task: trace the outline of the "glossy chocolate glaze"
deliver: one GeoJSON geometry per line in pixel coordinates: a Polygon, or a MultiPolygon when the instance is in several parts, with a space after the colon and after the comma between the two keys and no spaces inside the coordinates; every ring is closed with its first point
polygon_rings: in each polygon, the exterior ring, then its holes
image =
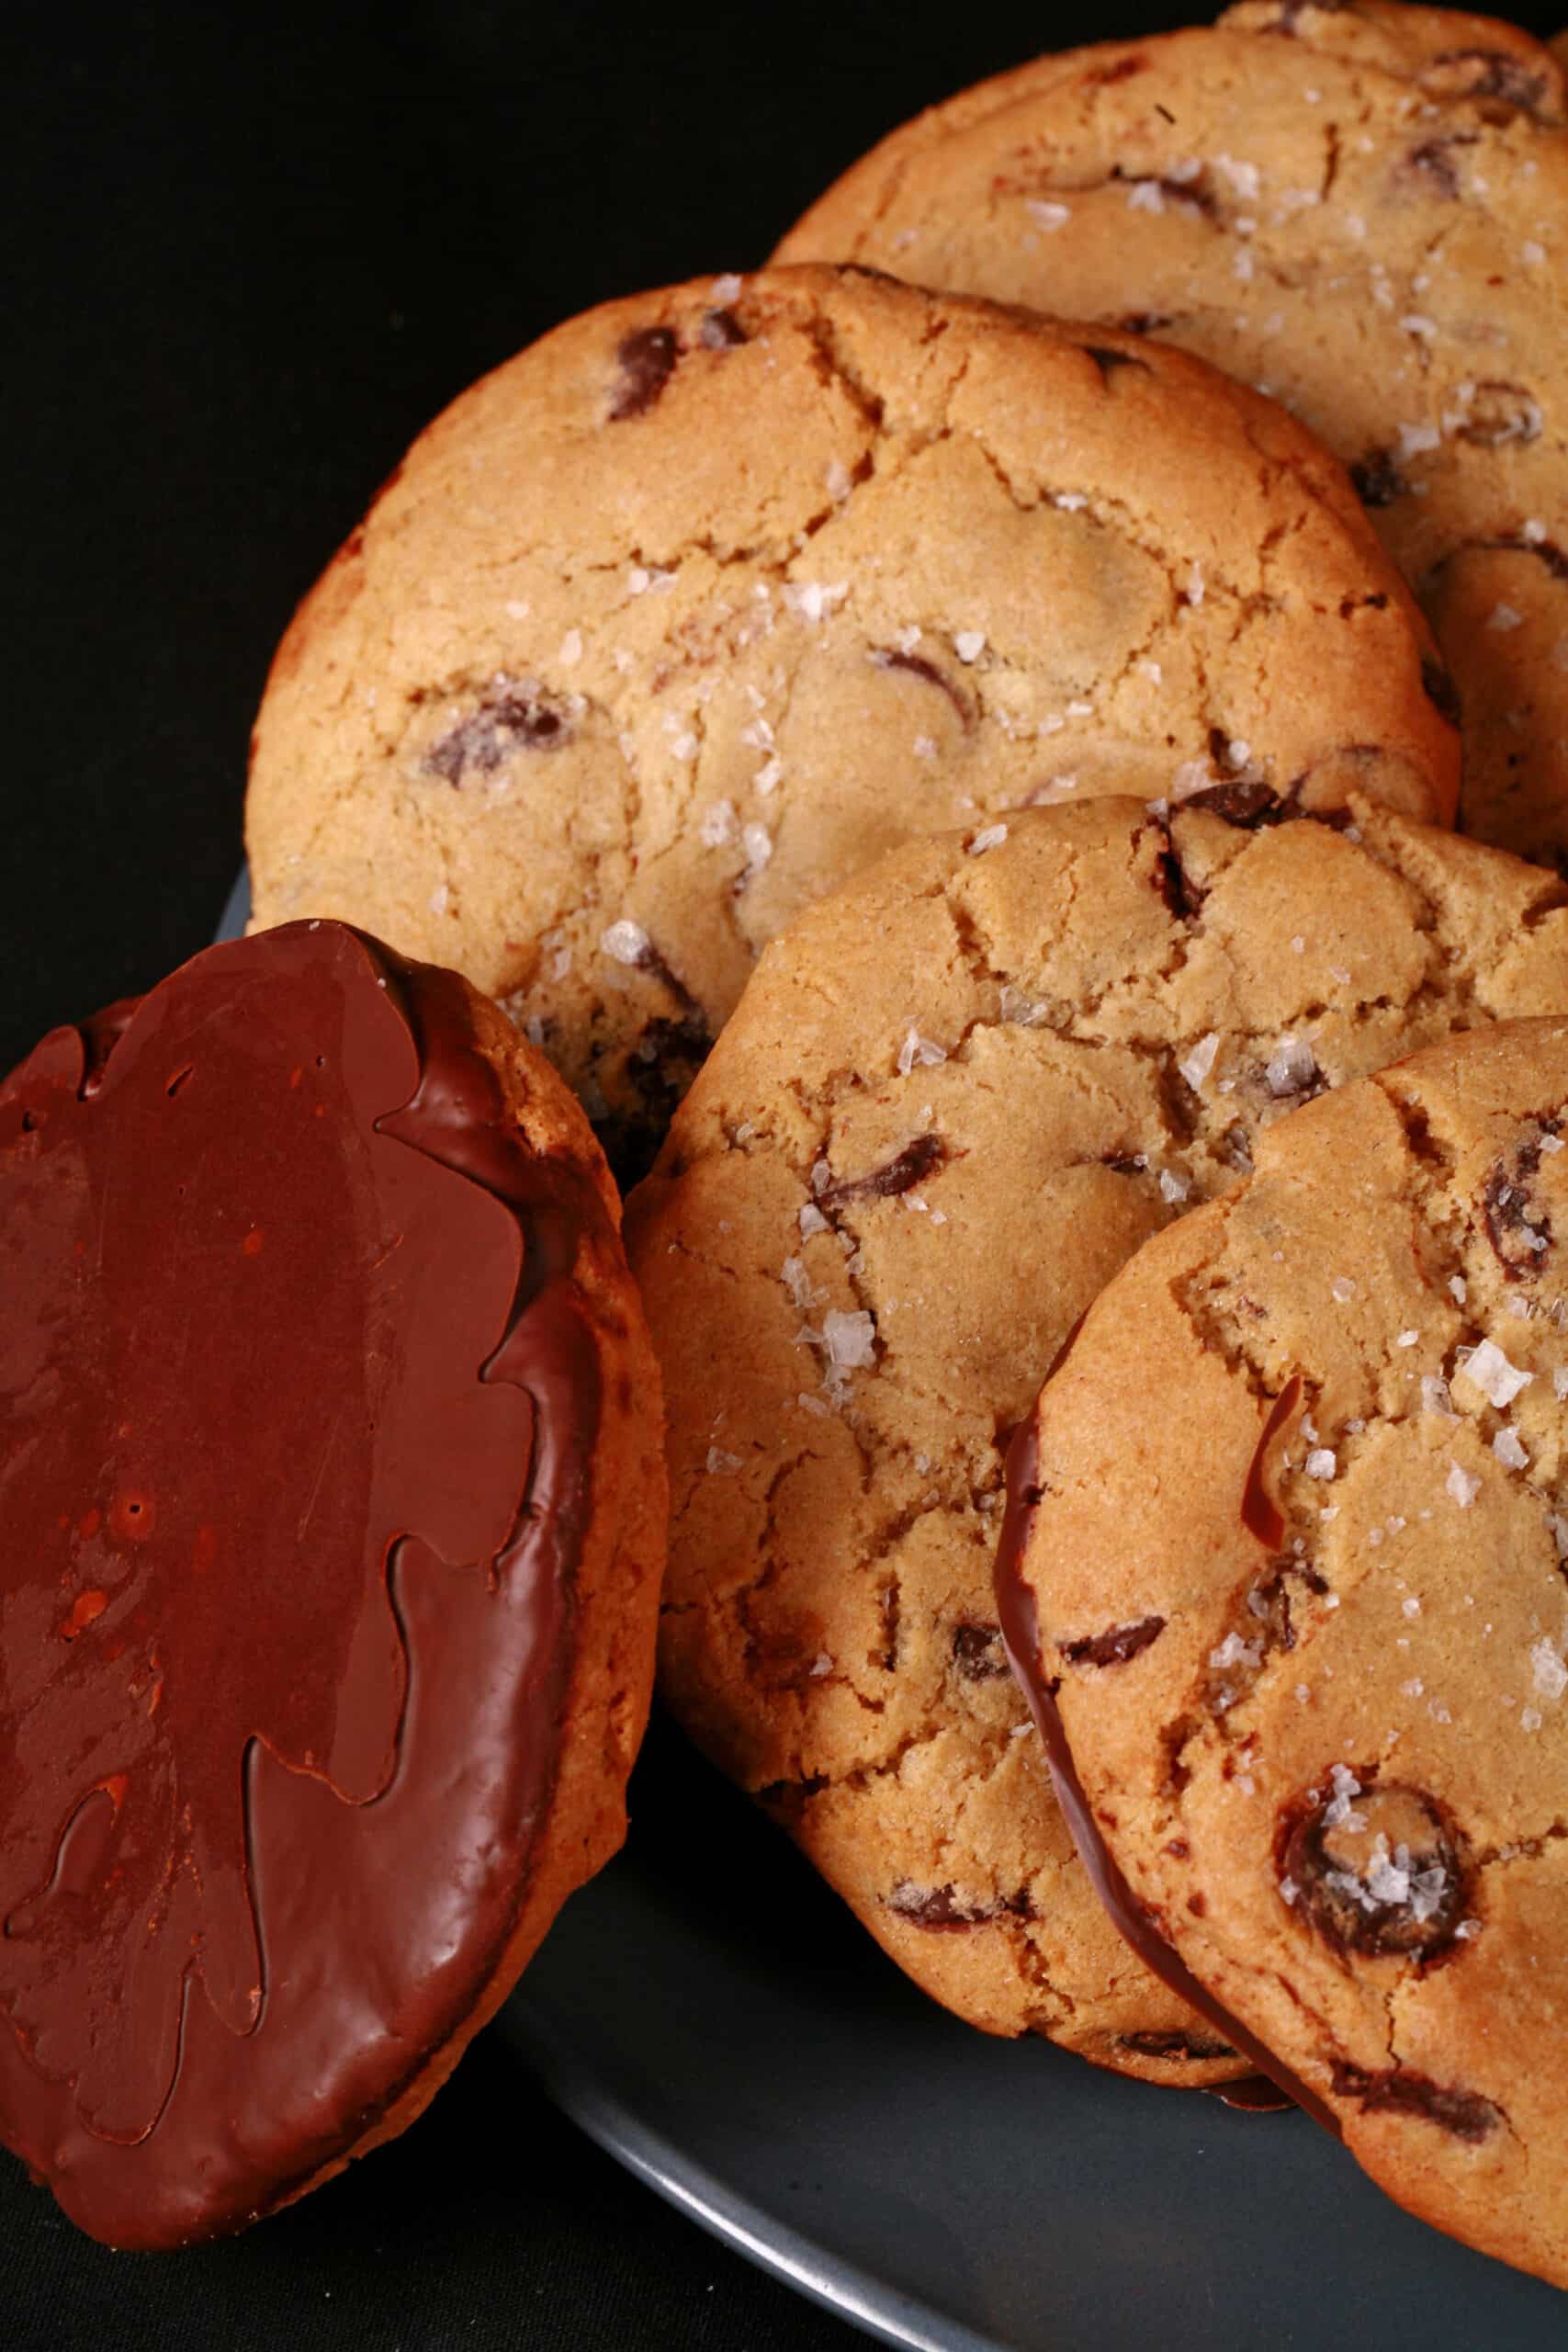
{"type": "Polygon", "coordinates": [[[1043,1666],[1036,1600],[1022,1570],[1036,1511],[1045,1498],[1040,1484],[1037,1429],[1032,1416],[1016,1432],[1008,1452],[1006,1508],[995,1568],[995,1588],[1004,1644],[1016,1679],[1030,1706],[1044,1746],[1057,1799],[1095,1890],[1121,1935],[1147,1967],[1224,2036],[1286,2098],[1280,2099],[1263,2084],[1246,2081],[1217,2086],[1217,2095],[1236,2108],[1267,2109],[1294,2101],[1337,2136],[1340,2129],[1333,2111],[1210,1994],[1160,1934],[1124,1877],[1101,1836],[1075,1767],[1051,1684],[1043,1666]]]}
{"type": "Polygon", "coordinates": [[[0,1092],[0,1404],[6,1680],[0,1690],[0,2130],[85,2229],[118,2245],[171,2245],[242,2225],[363,2140],[465,2021],[514,1934],[553,1784],[601,1401],[596,1335],[572,1276],[581,1242],[609,1242],[608,1216],[586,1179],[526,1145],[477,1045],[462,984],[332,924],[300,923],[209,950],[140,1003],[49,1037],[0,1092]]]}

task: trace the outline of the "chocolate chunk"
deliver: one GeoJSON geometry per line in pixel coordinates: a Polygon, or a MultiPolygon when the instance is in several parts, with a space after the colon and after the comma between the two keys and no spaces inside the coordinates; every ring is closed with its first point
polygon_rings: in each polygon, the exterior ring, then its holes
{"type": "Polygon", "coordinates": [[[1082,348],[1087,356],[1095,363],[1103,381],[1108,381],[1118,369],[1132,368],[1149,373],[1147,363],[1139,358],[1105,346],[1085,345],[1082,348]]]}
{"type": "Polygon", "coordinates": [[[667,327],[649,327],[633,333],[621,342],[616,356],[622,376],[614,391],[609,413],[612,420],[620,421],[646,412],[657,401],[677,362],[680,348],[674,332],[667,327]]]}
{"type": "Polygon", "coordinates": [[[1154,881],[1169,912],[1178,920],[1190,922],[1194,918],[1201,903],[1201,894],[1193,889],[1174,847],[1168,846],[1156,854],[1154,881]]]}
{"type": "Polygon", "coordinates": [[[1162,1615],[1153,1615],[1138,1622],[1111,1627],[1100,1634],[1058,1645],[1059,1653],[1066,1663],[1104,1667],[1127,1662],[1150,1645],[1163,1631],[1167,1621],[1162,1615]]]}
{"type": "Polygon", "coordinates": [[[1312,1594],[1322,1595],[1329,1590],[1326,1580],[1307,1563],[1288,1555],[1276,1560],[1247,1596],[1247,1613],[1256,1624],[1266,1651],[1291,1650],[1296,1645],[1292,1611],[1292,1584],[1297,1584],[1312,1594]]]}
{"type": "Polygon", "coordinates": [[[1428,141],[1412,151],[1408,159],[1410,165],[1423,174],[1445,198],[1456,199],[1461,192],[1461,181],[1451,151],[1478,144],[1478,134],[1456,133],[1428,141]]]}
{"type": "Polygon", "coordinates": [[[469,771],[491,775],[519,750],[558,750],[570,736],[566,712],[533,681],[498,677],[476,710],[442,734],[425,753],[420,764],[423,773],[440,776],[457,789],[469,771]]]}
{"type": "Polygon", "coordinates": [[[1483,2096],[1457,2087],[1438,2085],[1424,2075],[1399,2068],[1372,2073],[1337,2059],[1333,2066],[1333,2086],[1337,2096],[1355,2099],[1365,2112],[1395,2112],[1427,2120],[1472,2144],[1484,2141],[1504,2120],[1501,2110],[1483,2096]]]}
{"type": "Polygon", "coordinates": [[[1409,483],[1394,464],[1392,451],[1384,448],[1373,450],[1349,468],[1352,483],[1363,505],[1370,509],[1386,508],[1409,492],[1409,483]]]}
{"type": "Polygon", "coordinates": [[[908,1879],[897,1882],[885,1905],[895,1915],[922,1928],[936,1930],[963,1930],[1006,1917],[1027,1919],[1032,1917],[1032,1907],[1026,1889],[1012,1896],[967,1903],[958,1897],[951,1882],[936,1888],[922,1888],[908,1879]]]}
{"type": "Polygon", "coordinates": [[[700,329],[700,339],[705,349],[721,351],[743,345],[750,339],[732,310],[717,309],[705,313],[700,329]]]}
{"type": "Polygon", "coordinates": [[[1237,829],[1251,831],[1283,822],[1297,812],[1262,781],[1226,781],[1193,795],[1183,804],[1184,809],[1201,809],[1237,829]]]}
{"type": "Polygon", "coordinates": [[[1148,1171],[1146,1155],[1132,1155],[1114,1153],[1101,1156],[1100,1164],[1116,1173],[1130,1176],[1143,1175],[1148,1171]]]}
{"type": "Polygon", "coordinates": [[[1537,1271],[1551,1248],[1553,1238],[1550,1215],[1544,1204],[1532,1195],[1529,1181],[1539,1172],[1545,1137],[1558,1136],[1561,1119],[1550,1115],[1532,1123],[1494,1166],[1483,1186],[1481,1199],[1485,1232],[1507,1280],[1516,1280],[1537,1271]]]}
{"type": "Polygon", "coordinates": [[[1420,77],[1425,87],[1446,96],[1462,96],[1476,99],[1494,99],[1508,107],[1532,113],[1539,108],[1548,90],[1547,75],[1529,71],[1517,58],[1506,51],[1479,46],[1447,51],[1435,57],[1420,77]]]}
{"type": "Polygon", "coordinates": [[[984,1681],[1006,1676],[1009,1671],[998,1626],[964,1621],[954,1628],[952,1642],[952,1656],[955,1669],[963,1679],[972,1681],[984,1681]]]}
{"type": "Polygon", "coordinates": [[[1427,656],[1422,659],[1421,672],[1423,687],[1428,699],[1447,721],[1457,729],[1462,724],[1462,712],[1458,692],[1446,669],[1434,657],[1427,656]]]}
{"type": "Polygon", "coordinates": [[[816,1195],[817,1204],[827,1214],[855,1200],[895,1196],[907,1193],[946,1159],[946,1148],[941,1136],[930,1131],[912,1139],[893,1159],[862,1177],[829,1185],[816,1195]]]}
{"type": "Polygon", "coordinates": [[[966,732],[975,724],[975,713],[970,700],[957,684],[936,665],[923,656],[896,649],[876,648],[872,650],[869,658],[877,668],[910,673],[940,690],[951,702],[966,732]]]}
{"type": "Polygon", "coordinates": [[[1457,427],[1458,437],[1472,446],[1486,448],[1533,442],[1542,433],[1543,418],[1540,403],[1524,386],[1500,379],[1487,379],[1478,383],[1467,409],[1465,422],[1457,427]]]}
{"type": "Polygon", "coordinates": [[[1135,2031],[1116,2037],[1118,2045],[1151,2058],[1169,2058],[1193,2062],[1233,2057],[1236,2054],[1228,2044],[1217,2039],[1205,2038],[1181,2030],[1149,2030],[1135,2031]]]}
{"type": "Polygon", "coordinates": [[[1438,1799],[1404,1782],[1376,1782],[1376,1767],[1336,1768],[1328,1781],[1331,1793],[1310,1790],[1284,1809],[1275,1844],[1280,1888],[1290,1891],[1292,1908],[1337,1950],[1371,1956],[1399,1954],[1427,1961],[1455,1947],[1455,1930],[1469,1907],[1470,1876],[1461,1834],[1438,1799]]]}
{"type": "Polygon", "coordinates": [[[1292,1374],[1273,1406],[1261,1432],[1250,1464],[1240,1505],[1240,1515],[1244,1527],[1272,1554],[1279,1551],[1284,1537],[1285,1521],[1265,1482],[1268,1452],[1276,1435],[1294,1412],[1302,1396],[1303,1384],[1299,1375],[1292,1374]]]}

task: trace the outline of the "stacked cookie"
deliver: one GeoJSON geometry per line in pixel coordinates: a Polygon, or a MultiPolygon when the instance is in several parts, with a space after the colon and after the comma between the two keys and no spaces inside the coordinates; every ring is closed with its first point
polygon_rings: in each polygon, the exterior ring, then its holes
{"type": "MultiPolygon", "coordinates": [[[[63,1032],[6,1092],[15,1231],[73,1245],[56,1142],[111,1195],[109,1133],[166,1136],[195,1103],[205,1170],[243,1106],[197,1101],[203,1019],[257,1035],[255,1099],[289,1138],[320,1109],[337,1155],[279,1200],[302,1266],[310,1182],[353,1204],[347,1389],[318,1457],[298,1431],[276,1439],[300,1476],[266,1532],[296,1558],[328,1489],[377,1502],[368,1572],[353,1523],[328,1548],[347,1583],[327,1645],[361,1733],[319,1724],[308,1638],[235,1699],[248,1781],[226,1813],[227,1928],[191,1963],[131,1952],[111,1865],[133,1773],[73,1765],[17,1846],[5,2002],[24,2029],[0,2113],[75,2213],[123,2239],[155,2173],[160,2238],[234,2224],[406,2120],[513,1978],[564,1894],[610,1850],[644,1708],[663,1488],[644,1312],[664,1374],[671,1517],[660,1659],[665,1698],[699,1745],[787,1830],[906,1973],[981,2030],[1043,2034],[1104,2066],[1167,2085],[1231,2086],[1262,2070],[1332,2123],[1393,2193],[1471,2241],[1568,2284],[1554,2098],[1525,2056],[1553,2022],[1567,1501],[1558,1491],[1568,1310],[1552,1287],[1568,1091],[1568,888],[1545,865],[1568,840],[1568,568],[1554,241],[1568,212],[1560,69],[1511,28],[1375,1],[1333,11],[1266,0],[1205,29],[1043,62],[897,132],[793,231],[772,267],[628,299],[573,321],[472,390],[424,434],[293,622],[258,718],[247,820],[258,936],[107,1034],[63,1032]],[[368,2026],[314,2106],[300,2086],[323,1960],[279,1892],[277,1823],[316,1805],[322,1873],[385,1884],[378,1835],[422,1778],[470,1792],[446,1845],[423,1815],[405,1982],[350,1991],[368,2026]],[[464,1473],[399,1500],[421,1412],[453,1430],[464,1473]],[[483,1725],[467,1748],[427,1698],[455,1664],[483,1725]],[[137,2041],[118,2006],[145,1964],[160,2031],[137,2041]],[[451,1283],[469,1310],[458,1363],[431,1300],[451,1283]],[[628,1183],[629,1283],[599,1146],[628,1183]],[[257,2063],[219,2158],[233,2051],[257,2063]],[[91,1978],[86,2052],[60,2002],[91,1978]]],[[[112,1561],[53,1470],[28,1488],[68,1590],[69,1666],[43,1678],[62,1721],[98,1724],[100,1633],[142,1644],[161,1692],[158,1603],[119,1556],[146,1534],[130,1418],[112,1561]]],[[[205,1733],[161,1746],[146,1861],[175,1883],[216,1869],[178,1805],[205,1733]]],[[[237,1182],[208,1212],[223,1245],[270,1265],[259,1195],[237,1182]]]]}

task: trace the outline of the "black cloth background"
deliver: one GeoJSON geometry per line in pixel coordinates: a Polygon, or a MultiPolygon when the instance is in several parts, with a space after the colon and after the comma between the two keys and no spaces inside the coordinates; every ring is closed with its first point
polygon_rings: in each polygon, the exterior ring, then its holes
{"type": "MultiPolygon", "coordinates": [[[[421,425],[467,383],[573,311],[639,286],[750,266],[840,168],[918,107],[1046,47],[1161,28],[1186,12],[1146,0],[1100,9],[819,5],[708,10],[453,1],[305,8],[126,4],[114,13],[12,0],[2,20],[5,340],[0,397],[5,674],[0,725],[0,1066],[9,1066],[46,1027],[145,986],[207,941],[238,865],[245,742],[271,651],[290,611],[421,425]]],[[[177,2257],[110,2256],[79,2236],[10,2158],[0,2158],[0,2335],[17,2347],[292,2347],[298,2352],[514,2347],[845,2347],[861,2339],[702,2235],[578,2135],[488,2035],[407,2137],[301,2206],[233,2242],[177,2257]]]]}

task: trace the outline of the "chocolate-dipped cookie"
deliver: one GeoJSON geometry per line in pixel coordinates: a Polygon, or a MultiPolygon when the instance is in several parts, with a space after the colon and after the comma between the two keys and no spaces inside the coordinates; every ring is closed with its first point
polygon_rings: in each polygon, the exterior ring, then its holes
{"type": "Polygon", "coordinates": [[[1568,1022],[1510,1023],[1448,1040],[1295,1114],[1263,1136],[1246,1183],[1145,1246],[1096,1302],[1016,1443],[998,1585],[1015,1660],[1077,1773],[1087,1843],[1146,1952],[1158,1938],[1220,2030],[1239,2030],[1399,2201],[1472,2245],[1568,2285],[1568,2143],[1559,2065],[1568,1883],[1561,1830],[1567,1801],[1568,1307],[1560,1260],[1568,1217],[1568,1022]]]}
{"type": "MultiPolygon", "coordinates": [[[[1280,823],[1266,792],[1227,789],[1166,819],[1125,799],[1038,811],[899,850],[772,945],[628,1211],[628,1244],[666,1374],[673,1518],[660,1671],[669,1702],[703,1747],[783,1823],[892,1957],[931,1995],[988,2031],[1039,2030],[1101,2063],[1166,2083],[1213,2082],[1242,2071],[1227,2040],[1145,1970],[1109,1927],[1077,1860],[1005,1658],[990,1589],[1007,1442],[1075,1320],[1144,1239],[1241,1179],[1258,1135],[1299,1103],[1454,1027],[1568,1004],[1568,889],[1537,867],[1362,804],[1348,830],[1313,820],[1280,823]]],[[[1168,1410],[1164,1386],[1145,1380],[1134,1392],[1152,1414],[1168,1410]]]]}
{"type": "Polygon", "coordinates": [[[562,1900],[622,1839],[625,1782],[645,1718],[664,1524],[658,1377],[619,1242],[616,1196],[584,1119],[549,1068],[457,975],[404,961],[344,927],[312,921],[209,950],[139,1001],[50,1035],[0,1090],[0,1369],[6,1675],[0,1701],[0,2132],[83,2227],[115,2245],[169,2246],[234,2228],[299,2194],[413,2119],[510,1986],[562,1900]]]}
{"type": "Polygon", "coordinates": [[[1120,791],[1179,797],[1234,777],[1303,807],[1337,806],[1353,786],[1422,816],[1450,818],[1459,783],[1450,697],[1420,620],[1337,465],[1281,411],[1182,354],[903,286],[863,271],[807,268],[676,288],[611,303],[565,325],[467,393],[423,436],[298,616],[276,659],[256,732],[246,821],[258,921],[335,914],[463,970],[541,1044],[615,1141],[656,1138],[769,938],[806,903],[906,837],[1030,801],[1120,791]]]}
{"type": "Polygon", "coordinates": [[[1485,17],[1382,0],[1248,0],[1207,26],[1044,57],[936,106],[893,133],[839,182],[784,239],[779,258],[863,260],[919,281],[1022,302],[1182,345],[1274,394],[1348,464],[1369,514],[1432,618],[1464,711],[1463,826],[1529,857],[1568,860],[1568,127],[1560,60],[1520,28],[1485,17]]]}

